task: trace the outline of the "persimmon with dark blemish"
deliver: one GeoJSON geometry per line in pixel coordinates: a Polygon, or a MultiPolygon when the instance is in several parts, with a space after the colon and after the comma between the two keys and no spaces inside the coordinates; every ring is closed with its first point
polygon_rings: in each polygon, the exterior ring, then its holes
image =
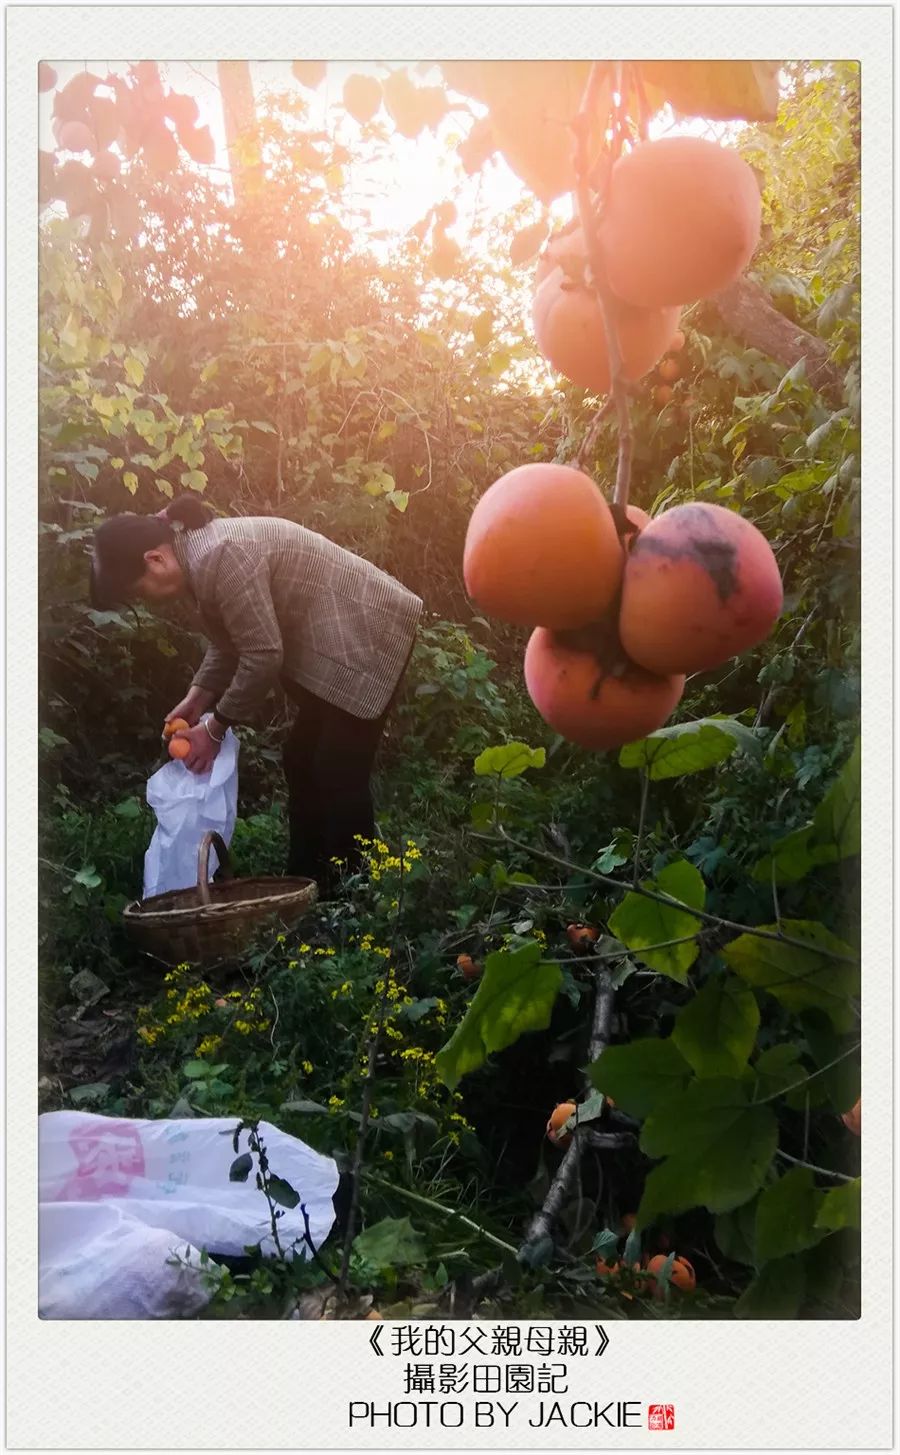
{"type": "Polygon", "coordinates": [[[705,502],[678,506],[653,519],[633,543],[626,562],[619,619],[620,639],[626,655],[648,671],[659,674],[688,673],[709,670],[764,640],[773,628],[783,605],[783,589],[777,563],[767,540],[757,528],[735,512],[705,502]]]}
{"type": "Polygon", "coordinates": [[[568,740],[590,750],[609,750],[649,734],[664,724],[680,700],[684,687],[684,675],[654,675],[640,666],[611,657],[605,666],[594,651],[579,649],[557,633],[538,627],[532,634],[526,649],[524,667],[526,685],[532,701],[546,723],[568,740]]]}

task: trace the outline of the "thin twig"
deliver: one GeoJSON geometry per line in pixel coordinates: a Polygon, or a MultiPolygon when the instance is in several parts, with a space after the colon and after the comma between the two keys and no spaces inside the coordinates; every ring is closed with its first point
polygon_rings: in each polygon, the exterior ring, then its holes
{"type": "Polygon", "coordinates": [[[633,859],[633,887],[637,886],[639,881],[640,859],[643,841],[646,811],[649,787],[649,774],[646,769],[642,769],[642,786],[638,830],[633,859]]]}
{"type": "Polygon", "coordinates": [[[852,1183],[857,1179],[834,1170],[823,1168],[815,1164],[794,1157],[778,1148],[777,1156],[795,1165],[812,1171],[826,1177],[846,1183],[852,1183]]]}

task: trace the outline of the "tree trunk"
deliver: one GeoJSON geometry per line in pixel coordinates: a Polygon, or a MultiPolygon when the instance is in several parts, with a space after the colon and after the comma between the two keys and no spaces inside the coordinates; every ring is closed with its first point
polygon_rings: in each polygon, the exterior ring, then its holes
{"type": "Polygon", "coordinates": [[[236,205],[240,209],[248,196],[247,179],[249,174],[258,170],[258,165],[241,160],[239,142],[251,135],[255,127],[255,105],[249,61],[218,61],[217,66],[233,191],[236,205]]]}
{"type": "Polygon", "coordinates": [[[743,343],[756,349],[789,368],[802,358],[806,360],[807,376],[812,386],[833,406],[841,406],[844,377],[831,361],[827,344],[792,322],[776,309],[762,287],[748,278],[741,278],[711,299],[727,328],[743,343]]]}

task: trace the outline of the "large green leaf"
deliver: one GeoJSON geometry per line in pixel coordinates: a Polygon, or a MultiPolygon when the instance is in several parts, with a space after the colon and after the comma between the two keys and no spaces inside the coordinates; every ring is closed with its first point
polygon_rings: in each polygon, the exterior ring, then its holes
{"type": "Polygon", "coordinates": [[[741,119],[751,121],[769,122],[776,120],[779,98],[779,62],[740,60],[666,60],[641,62],[641,71],[646,80],[664,95],[677,113],[717,120],[741,119]]]}
{"type": "Polygon", "coordinates": [[[671,1039],[699,1077],[704,1078],[740,1075],[746,1065],[755,1043],[760,1017],[758,1005],[753,992],[735,978],[718,975],[710,979],[697,994],[677,1015],[671,1039]]]}
{"type": "MultiPolygon", "coordinates": [[[[688,970],[697,958],[699,947],[691,937],[699,933],[702,923],[687,911],[663,904],[635,892],[628,892],[610,919],[609,926],[612,933],[645,964],[681,983],[686,983],[688,970]],[[665,948],[651,950],[646,947],[662,944],[665,948]],[[675,940],[684,940],[682,944],[668,944],[675,940]]],[[[665,895],[693,908],[702,908],[705,902],[705,885],[697,868],[684,858],[667,866],[654,878],[641,886],[645,889],[665,895]]]]}
{"type": "Polygon", "coordinates": [[[729,1211],[747,1201],[761,1186],[776,1150],[778,1133],[776,1118],[767,1106],[749,1105],[746,1086],[736,1079],[724,1078],[695,1081],[684,1090],[671,1096],[648,1116],[641,1134],[641,1149],[649,1156],[667,1159],[648,1176],[638,1213],[638,1226],[646,1226],[661,1212],[677,1213],[701,1205],[713,1212],[729,1211]]]}
{"type": "Polygon", "coordinates": [[[754,1198],[729,1212],[720,1214],[716,1217],[714,1227],[714,1236],[717,1245],[725,1257],[749,1266],[756,1266],[755,1243],[755,1224],[758,1199],[754,1198]]]}
{"type": "Polygon", "coordinates": [[[436,1069],[443,1082],[452,1090],[462,1077],[481,1066],[489,1055],[510,1046],[525,1032],[544,1029],[549,1025],[554,1003],[562,984],[562,972],[558,964],[541,961],[541,947],[534,942],[512,952],[498,951],[487,956],[478,989],[462,1022],[436,1058],[436,1069]]]}
{"type": "Polygon", "coordinates": [[[850,757],[817,809],[812,822],[793,831],[775,843],[770,851],[754,865],[753,875],[757,882],[787,884],[796,882],[814,867],[861,853],[860,774],[860,740],[857,739],[850,757]]]}
{"type": "Polygon", "coordinates": [[[543,747],[535,749],[521,742],[513,742],[484,749],[474,761],[474,771],[477,776],[499,775],[503,779],[515,778],[531,767],[539,768],[545,766],[546,752],[543,747]]]}
{"type": "Polygon", "coordinates": [[[353,1251],[368,1264],[377,1269],[404,1267],[424,1262],[426,1257],[426,1248],[421,1236],[413,1227],[408,1217],[400,1218],[387,1217],[365,1230],[354,1239],[353,1251]]]}
{"type": "Polygon", "coordinates": [[[620,751],[619,762],[622,767],[645,769],[652,780],[680,777],[708,768],[727,758],[739,747],[759,755],[760,746],[751,729],[731,719],[711,719],[707,718],[662,728],[642,739],[624,746],[620,751]]]}
{"type": "Polygon", "coordinates": [[[608,1047],[590,1067],[590,1076],[593,1084],[606,1095],[611,1096],[624,1111],[641,1119],[675,1093],[683,1090],[690,1078],[690,1067],[671,1039],[648,1038],[620,1045],[608,1047]]]}
{"type": "Polygon", "coordinates": [[[804,1299],[806,1284],[803,1262],[794,1256],[768,1262],[734,1305],[734,1316],[741,1319],[795,1319],[804,1299]]]}
{"type": "Polygon", "coordinates": [[[792,1169],[765,1189],[758,1201],[755,1232],[755,1251],[760,1264],[802,1251],[820,1241],[824,1233],[815,1225],[822,1203],[823,1195],[814,1185],[813,1173],[809,1168],[792,1169]]]}
{"type": "Polygon", "coordinates": [[[760,1053],[750,1071],[755,1083],[754,1101],[762,1101],[778,1094],[793,1085],[803,1080],[805,1069],[800,1061],[801,1048],[793,1043],[781,1043],[760,1053]]]}
{"type": "Polygon", "coordinates": [[[724,946],[721,953],[727,964],[748,983],[771,994],[790,1011],[799,1012],[809,1008],[821,1009],[828,1015],[837,1030],[847,1030],[854,1022],[852,1000],[859,990],[859,965],[832,957],[836,955],[852,956],[852,949],[817,922],[786,920],[780,924],[759,927],[772,935],[780,930],[793,940],[804,941],[804,947],[746,933],[724,946]]]}
{"type": "Polygon", "coordinates": [[[861,1221],[861,1179],[857,1178],[827,1192],[823,1196],[817,1213],[816,1222],[817,1228],[829,1231],[837,1231],[847,1227],[859,1229],[861,1221]]]}

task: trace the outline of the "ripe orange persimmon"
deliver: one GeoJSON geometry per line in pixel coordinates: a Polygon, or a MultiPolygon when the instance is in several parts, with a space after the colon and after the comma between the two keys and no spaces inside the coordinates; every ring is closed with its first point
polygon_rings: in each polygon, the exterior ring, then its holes
{"type": "Polygon", "coordinates": [[[572,923],[567,926],[566,934],[571,945],[576,949],[588,949],[598,939],[599,930],[595,927],[581,923],[572,923]]]}
{"type": "Polygon", "coordinates": [[[554,633],[538,627],[532,634],[525,652],[524,672],[527,689],[536,709],[548,724],[568,740],[591,750],[609,750],[644,736],[662,726],[680,700],[684,687],[684,675],[655,675],[630,662],[618,676],[600,666],[593,653],[572,648],[554,633]]]}
{"type": "Polygon", "coordinates": [[[619,1262],[609,1263],[601,1257],[598,1257],[595,1262],[596,1273],[601,1276],[615,1276],[618,1272],[621,1266],[619,1262]]]}
{"type": "Polygon", "coordinates": [[[857,1137],[861,1137],[861,1099],[858,1099],[855,1105],[849,1110],[842,1114],[842,1120],[846,1127],[857,1137]]]}
{"type": "Polygon", "coordinates": [[[167,739],[177,732],[189,730],[190,726],[188,722],[182,718],[175,718],[168,721],[164,724],[163,733],[167,739]]]}
{"type": "Polygon", "coordinates": [[[657,370],[659,377],[668,383],[675,381],[680,377],[680,367],[678,361],[673,358],[664,358],[659,364],[657,370]]]}
{"type": "Polygon", "coordinates": [[[663,674],[709,670],[766,638],[782,610],[783,590],[776,560],[766,539],[756,527],[736,513],[715,505],[693,502],[662,513],[642,531],[629,552],[623,581],[619,631],[625,654],[648,671],[663,674]]]}
{"type": "Polygon", "coordinates": [[[480,977],[482,973],[482,966],[469,955],[464,953],[457,956],[457,965],[461,972],[464,979],[468,981],[474,980],[480,977]]]}
{"type": "Polygon", "coordinates": [[[189,754],[191,747],[189,740],[185,737],[177,736],[171,738],[168,745],[168,751],[171,758],[180,760],[185,758],[189,754]]]}
{"type": "Polygon", "coordinates": [[[571,1139],[571,1134],[561,1134],[561,1129],[577,1109],[576,1105],[572,1100],[556,1105],[547,1122],[546,1131],[547,1138],[555,1145],[565,1147],[571,1139]]]}
{"type": "MultiPolygon", "coordinates": [[[[549,363],[573,383],[600,393],[609,392],[611,380],[607,339],[601,307],[594,293],[586,286],[578,286],[568,278],[562,268],[556,268],[540,285],[534,297],[532,314],[535,339],[540,350],[549,363]]],[[[652,310],[636,308],[615,301],[614,319],[626,380],[636,381],[651,369],[664,352],[679,314],[678,308],[652,310]]]]}
{"type": "Polygon", "coordinates": [[[735,150],[700,138],[679,136],[641,144],[613,166],[601,229],[609,286],[624,301],[646,309],[686,303],[719,291],[738,278],[749,262],[760,238],[761,198],[754,172],[735,150]]]}
{"type": "Polygon", "coordinates": [[[38,73],[38,90],[42,93],[52,90],[56,87],[58,77],[55,69],[46,62],[39,62],[38,73]]]}
{"type": "MultiPolygon", "coordinates": [[[[669,1275],[669,1284],[683,1292],[692,1291],[696,1286],[696,1277],[693,1267],[687,1259],[676,1257],[673,1261],[669,1275]]],[[[647,1272],[651,1274],[659,1273],[666,1261],[668,1255],[658,1254],[648,1259],[647,1272]]],[[[666,1295],[662,1284],[658,1284],[655,1278],[648,1278],[645,1285],[655,1298],[662,1298],[666,1295]]]]}
{"type": "Polygon", "coordinates": [[[563,628],[584,625],[600,617],[612,601],[621,581],[624,558],[611,511],[592,478],[571,467],[544,462],[516,467],[494,483],[477,502],[468,525],[463,566],[466,591],[483,611],[512,623],[563,628]]]}
{"type": "Polygon", "coordinates": [[[113,180],[120,175],[121,164],[117,155],[109,150],[100,151],[95,157],[92,166],[92,174],[102,180],[113,180]]]}

